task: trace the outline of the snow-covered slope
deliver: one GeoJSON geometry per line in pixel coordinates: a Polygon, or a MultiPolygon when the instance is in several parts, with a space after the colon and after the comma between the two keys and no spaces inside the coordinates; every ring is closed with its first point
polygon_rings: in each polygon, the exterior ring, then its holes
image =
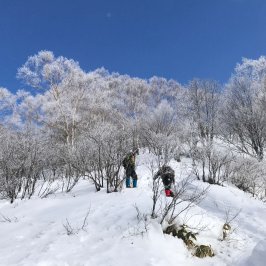
{"type": "MultiPolygon", "coordinates": [[[[141,266],[208,265],[257,265],[265,265],[266,257],[266,205],[233,187],[227,186],[223,187],[214,185],[209,188],[208,193],[204,200],[187,213],[182,214],[179,220],[197,228],[201,228],[197,243],[211,245],[215,252],[215,257],[201,259],[193,257],[181,240],[162,233],[161,227],[157,220],[146,221],[137,218],[136,206],[142,214],[150,213],[152,204],[151,197],[152,193],[149,184],[151,180],[151,175],[147,165],[147,153],[138,157],[139,165],[137,170],[139,177],[139,185],[137,189],[125,189],[120,193],[107,194],[104,190],[95,193],[94,187],[84,180],[79,183],[71,193],[57,193],[45,199],[34,198],[30,200],[16,201],[13,205],[4,200],[0,201],[0,266],[7,266],[123,266],[137,265],[141,266]],[[241,210],[238,216],[231,222],[234,230],[227,241],[221,241],[222,227],[226,219],[226,214],[233,215],[241,210]],[[68,235],[64,225],[67,225],[67,220],[73,230],[73,234],[68,235]],[[88,212],[88,216],[82,231],[83,222],[88,212]]],[[[189,160],[182,160],[182,163],[172,163],[178,178],[185,174],[189,167],[189,160]]],[[[197,181],[191,185],[204,188],[207,184],[197,181]]]]}

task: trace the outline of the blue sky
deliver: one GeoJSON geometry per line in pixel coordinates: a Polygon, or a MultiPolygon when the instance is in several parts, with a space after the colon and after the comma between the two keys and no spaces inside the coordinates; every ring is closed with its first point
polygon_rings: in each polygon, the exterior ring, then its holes
{"type": "Polygon", "coordinates": [[[148,78],[154,75],[172,78],[184,84],[195,77],[215,79],[223,83],[229,78],[237,62],[240,62],[242,57],[257,59],[260,55],[266,55],[266,1],[262,0],[93,0],[0,0],[0,85],[14,91],[24,86],[16,78],[16,71],[26,60],[28,56],[32,55],[41,50],[52,50],[56,56],[61,55],[78,61],[83,69],[87,71],[103,66],[110,71],[144,78],[148,78]]]}

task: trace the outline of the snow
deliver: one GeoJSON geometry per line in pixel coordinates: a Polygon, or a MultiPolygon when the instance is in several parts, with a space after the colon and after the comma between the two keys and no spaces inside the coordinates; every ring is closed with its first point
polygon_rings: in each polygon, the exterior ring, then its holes
{"type": "MultiPolygon", "coordinates": [[[[0,266],[122,266],[141,265],[139,266],[211,265],[220,266],[224,265],[255,266],[265,265],[266,253],[266,231],[265,227],[266,215],[266,208],[264,203],[253,198],[249,195],[228,184],[224,186],[211,185],[203,201],[188,212],[182,214],[178,219],[192,227],[202,228],[197,237],[197,243],[211,245],[215,253],[214,257],[201,259],[194,257],[181,240],[168,235],[163,234],[161,225],[155,220],[149,220],[148,224],[137,218],[136,205],[142,214],[150,214],[152,205],[150,184],[151,176],[148,165],[150,157],[148,154],[143,154],[138,157],[138,164],[137,171],[139,178],[138,188],[123,189],[121,193],[115,193],[107,194],[104,189],[99,192],[95,192],[94,188],[88,181],[83,180],[69,193],[58,192],[43,199],[34,196],[31,200],[17,200],[12,205],[5,200],[0,200],[0,266]],[[228,212],[232,214],[240,213],[232,222],[233,232],[226,241],[221,241],[222,229],[228,212]],[[73,235],[68,235],[64,226],[68,222],[75,231],[73,235]],[[87,213],[89,213],[84,230],[81,229],[87,213]],[[3,217],[9,218],[7,222],[3,217]]],[[[177,179],[184,177],[189,169],[190,160],[183,157],[181,163],[170,162],[176,172],[177,179]]],[[[207,184],[195,180],[191,186],[206,188],[207,184]]]]}
{"type": "Polygon", "coordinates": [[[245,260],[247,261],[240,262],[239,265],[246,266],[263,266],[265,265],[266,255],[266,239],[262,240],[254,247],[254,248],[252,252],[251,256],[250,256],[245,260]]]}

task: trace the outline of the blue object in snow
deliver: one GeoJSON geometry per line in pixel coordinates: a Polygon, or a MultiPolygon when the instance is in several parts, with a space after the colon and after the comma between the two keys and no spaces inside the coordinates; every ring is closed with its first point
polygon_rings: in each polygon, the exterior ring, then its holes
{"type": "Polygon", "coordinates": [[[129,188],[130,188],[130,177],[127,177],[126,180],[126,187],[129,188]]]}

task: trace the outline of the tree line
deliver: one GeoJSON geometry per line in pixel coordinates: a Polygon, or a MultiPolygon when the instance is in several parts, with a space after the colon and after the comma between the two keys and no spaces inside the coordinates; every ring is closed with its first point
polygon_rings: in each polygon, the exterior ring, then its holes
{"type": "Polygon", "coordinates": [[[59,189],[69,192],[82,177],[92,181],[97,191],[104,187],[110,192],[122,190],[123,181],[122,160],[129,150],[139,147],[147,149],[156,156],[158,167],[174,158],[178,161],[183,155],[192,159],[192,172],[198,179],[211,184],[221,184],[225,181],[230,181],[242,190],[250,192],[255,196],[265,197],[266,183],[263,163],[266,137],[266,57],[262,56],[257,60],[244,59],[235,68],[230,79],[223,85],[214,80],[193,79],[186,85],[160,77],[145,79],[112,73],[103,68],[88,72],[81,69],[77,61],[60,56],[56,57],[51,51],[41,51],[37,54],[29,57],[25,63],[18,69],[17,76],[25,85],[25,89],[13,93],[5,88],[0,88],[0,168],[0,198],[8,198],[12,203],[17,197],[28,198],[37,193],[42,198],[59,189]]]}

